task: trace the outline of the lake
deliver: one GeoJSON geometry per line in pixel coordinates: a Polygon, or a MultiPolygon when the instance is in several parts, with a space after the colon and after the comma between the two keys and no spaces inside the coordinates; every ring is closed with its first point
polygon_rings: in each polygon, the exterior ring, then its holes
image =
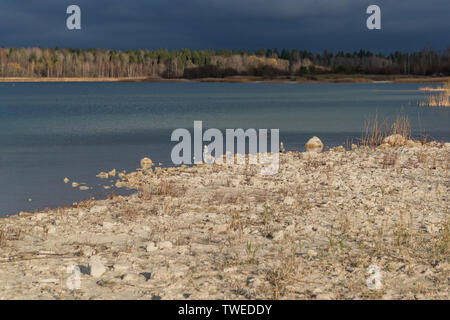
{"type": "Polygon", "coordinates": [[[427,84],[401,84],[383,83],[361,84],[318,84],[218,83],[0,83],[0,216],[69,204],[90,197],[102,198],[112,191],[102,188],[111,182],[95,178],[96,173],[113,169],[132,171],[139,166],[139,160],[145,156],[166,166],[171,166],[170,153],[174,143],[170,141],[170,133],[177,128],[186,128],[192,130],[194,120],[203,120],[203,130],[209,128],[280,129],[280,139],[288,150],[303,150],[303,144],[315,134],[329,147],[345,143],[346,139],[360,137],[363,120],[375,115],[391,118],[402,112],[409,117],[415,135],[425,132],[435,139],[449,141],[449,109],[417,107],[417,102],[423,100],[428,93],[416,91],[427,84]],[[62,181],[66,177],[79,183],[84,183],[93,189],[81,191],[62,181]]]}

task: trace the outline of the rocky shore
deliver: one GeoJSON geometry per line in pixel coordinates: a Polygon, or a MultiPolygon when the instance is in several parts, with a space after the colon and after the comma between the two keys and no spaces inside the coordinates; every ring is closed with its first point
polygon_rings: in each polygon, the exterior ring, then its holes
{"type": "Polygon", "coordinates": [[[280,154],[279,174],[263,177],[256,165],[200,165],[178,168],[158,168],[146,159],[141,169],[129,174],[118,173],[117,186],[135,189],[136,193],[127,197],[113,196],[105,200],[89,200],[67,207],[32,213],[23,213],[0,220],[0,299],[330,299],[450,299],[450,257],[449,179],[448,174],[450,143],[408,143],[399,147],[387,142],[380,148],[355,147],[351,150],[340,147],[322,152],[291,152],[280,154]]]}

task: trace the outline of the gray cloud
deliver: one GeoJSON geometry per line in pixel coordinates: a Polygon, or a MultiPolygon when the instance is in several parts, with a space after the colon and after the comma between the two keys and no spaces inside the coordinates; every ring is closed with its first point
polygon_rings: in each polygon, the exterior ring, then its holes
{"type": "Polygon", "coordinates": [[[355,50],[362,48],[376,51],[417,50],[429,44],[441,50],[449,45],[450,24],[448,20],[450,12],[450,1],[446,0],[381,0],[377,1],[355,0],[221,0],[129,0],[125,1],[111,0],[77,0],[73,1],[49,0],[3,0],[0,4],[0,46],[36,46],[127,48],[156,48],[160,47],[177,48],[184,47],[195,48],[240,48],[275,47],[298,48],[317,51],[327,48],[331,50],[355,50]],[[382,11],[382,31],[370,31],[365,28],[365,10],[369,4],[378,4],[382,11]],[[82,10],[82,31],[68,31],[65,26],[66,9],[69,4],[78,4],[82,10]]]}

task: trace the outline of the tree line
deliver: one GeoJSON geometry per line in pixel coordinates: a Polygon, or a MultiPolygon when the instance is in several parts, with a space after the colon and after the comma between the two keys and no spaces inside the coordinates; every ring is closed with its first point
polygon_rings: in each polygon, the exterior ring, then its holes
{"type": "Polygon", "coordinates": [[[325,50],[321,53],[314,53],[306,50],[268,49],[261,48],[257,50],[192,50],[188,49],[172,50],[165,49],[149,50],[120,50],[57,48],[0,48],[0,77],[148,77],[181,78],[223,77],[239,75],[270,77],[296,75],[310,75],[324,73],[404,75],[427,75],[446,76],[450,75],[450,47],[439,52],[428,47],[418,52],[406,53],[397,51],[389,54],[377,54],[363,50],[352,52],[330,52],[325,50]]]}

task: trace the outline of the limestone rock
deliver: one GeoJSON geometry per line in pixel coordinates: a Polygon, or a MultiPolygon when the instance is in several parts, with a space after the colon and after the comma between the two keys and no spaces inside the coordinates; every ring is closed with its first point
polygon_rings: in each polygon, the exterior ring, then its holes
{"type": "Polygon", "coordinates": [[[262,283],[262,281],[258,278],[253,276],[249,276],[246,281],[247,286],[251,288],[255,288],[260,286],[262,283]]]}
{"type": "Polygon", "coordinates": [[[309,257],[315,257],[319,254],[316,253],[318,252],[313,249],[309,249],[307,253],[309,257]]]}
{"type": "Polygon", "coordinates": [[[293,205],[295,203],[295,199],[292,197],[289,196],[285,197],[285,198],[283,202],[286,205],[293,205]]]}
{"type": "Polygon", "coordinates": [[[421,147],[422,145],[422,143],[418,141],[411,140],[407,140],[406,145],[409,147],[421,147]]]}
{"type": "Polygon", "coordinates": [[[152,252],[157,250],[158,248],[155,244],[154,242],[151,242],[147,244],[146,249],[147,252],[152,252]]]}
{"type": "Polygon", "coordinates": [[[281,230],[277,232],[273,235],[273,240],[278,241],[283,239],[284,237],[284,232],[285,231],[281,230]]]}
{"type": "Polygon", "coordinates": [[[106,267],[104,265],[101,261],[100,257],[96,256],[92,256],[89,261],[90,273],[94,278],[98,278],[102,276],[106,271],[106,267]]]}
{"type": "Polygon", "coordinates": [[[322,142],[318,137],[314,136],[305,144],[305,147],[307,151],[317,152],[321,152],[322,151],[324,146],[322,142]]]}
{"type": "Polygon", "coordinates": [[[391,135],[383,139],[383,144],[387,144],[393,147],[402,146],[406,144],[407,139],[401,135],[399,134],[393,134],[395,135],[391,135]]]}
{"type": "Polygon", "coordinates": [[[169,241],[163,241],[158,243],[158,248],[161,249],[169,249],[173,247],[172,243],[169,241]]]}
{"type": "Polygon", "coordinates": [[[130,273],[126,273],[128,274],[123,275],[122,280],[126,282],[136,282],[145,281],[147,280],[145,276],[141,274],[130,273]]]}
{"type": "Polygon", "coordinates": [[[140,160],[140,165],[142,169],[150,169],[153,165],[153,164],[152,160],[146,157],[140,160]]]}
{"type": "Polygon", "coordinates": [[[119,272],[124,272],[130,269],[130,266],[126,264],[115,264],[113,267],[114,271],[119,272]]]}
{"type": "Polygon", "coordinates": [[[55,226],[51,225],[47,228],[47,233],[50,234],[55,234],[56,232],[57,231],[55,226]]]}
{"type": "Polygon", "coordinates": [[[101,172],[95,176],[102,179],[107,179],[109,176],[109,174],[105,172],[101,172]]]}
{"type": "Polygon", "coordinates": [[[110,221],[104,221],[102,225],[104,229],[105,228],[107,230],[109,230],[113,229],[116,224],[114,223],[116,222],[110,221]]]}

